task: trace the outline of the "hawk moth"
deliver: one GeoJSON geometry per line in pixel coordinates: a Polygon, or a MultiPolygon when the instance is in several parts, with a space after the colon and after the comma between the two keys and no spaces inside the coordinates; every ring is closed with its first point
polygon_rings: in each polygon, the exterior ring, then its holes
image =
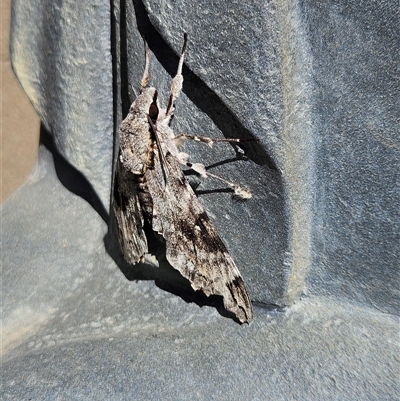
{"type": "Polygon", "coordinates": [[[113,208],[116,219],[118,239],[125,259],[132,264],[139,263],[148,251],[148,244],[144,228],[145,223],[165,242],[167,261],[189,281],[194,290],[199,290],[208,296],[213,295],[222,296],[224,307],[235,315],[240,322],[249,322],[252,318],[252,307],[241,275],[228,251],[184,175],[180,165],[187,165],[201,175],[220,179],[233,187],[236,193],[244,198],[252,196],[248,191],[237,186],[208,172],[202,164],[188,164],[188,155],[179,151],[179,146],[188,138],[202,141],[210,144],[217,141],[229,141],[229,139],[215,140],[183,134],[176,137],[169,123],[174,111],[174,104],[181,91],[183,82],[182,69],[187,40],[186,33],[176,75],[172,80],[169,101],[166,108],[160,108],[158,101],[158,91],[153,87],[148,87],[150,51],[146,42],[146,63],[141,85],[141,92],[131,106],[128,115],[119,127],[119,152],[115,170],[113,200],[113,208]]]}

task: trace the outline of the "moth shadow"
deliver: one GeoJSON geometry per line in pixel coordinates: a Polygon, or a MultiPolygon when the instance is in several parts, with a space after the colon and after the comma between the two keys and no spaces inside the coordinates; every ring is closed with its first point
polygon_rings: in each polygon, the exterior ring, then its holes
{"type": "Polygon", "coordinates": [[[118,242],[113,232],[114,227],[112,225],[104,238],[105,247],[107,252],[112,258],[126,278],[130,281],[138,281],[145,280],[154,281],[155,285],[162,290],[179,297],[187,303],[194,303],[200,307],[209,306],[215,308],[221,316],[232,319],[239,324],[241,323],[232,312],[225,310],[222,297],[213,295],[208,297],[200,291],[196,291],[191,287],[190,282],[168,263],[165,257],[165,247],[163,243],[156,238],[154,234],[150,233],[146,234],[149,240],[149,253],[155,256],[159,265],[144,262],[133,265],[127,262],[124,258],[118,242]]]}
{"type": "Polygon", "coordinates": [[[59,180],[64,187],[71,192],[80,197],[90,204],[107,225],[109,222],[109,215],[102,202],[92,186],[85,176],[66,160],[56,147],[53,137],[46,129],[42,123],[40,129],[40,144],[44,146],[52,155],[56,174],[59,180]]]}
{"type": "Polygon", "coordinates": [[[223,297],[214,295],[207,296],[200,291],[195,291],[192,289],[188,280],[184,280],[187,282],[187,287],[185,288],[181,286],[174,286],[171,282],[165,281],[159,281],[155,283],[159,288],[163,290],[171,293],[182,298],[185,302],[190,303],[194,303],[200,307],[207,306],[214,307],[218,312],[222,316],[231,319],[240,324],[243,324],[237,318],[235,314],[226,310],[223,305],[223,297]]]}

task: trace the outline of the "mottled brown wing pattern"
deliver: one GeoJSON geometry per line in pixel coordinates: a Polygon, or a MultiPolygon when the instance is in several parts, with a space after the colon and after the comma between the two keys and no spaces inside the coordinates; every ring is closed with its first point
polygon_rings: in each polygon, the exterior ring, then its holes
{"type": "Polygon", "coordinates": [[[144,176],[149,192],[153,199],[152,228],[166,240],[166,256],[169,263],[190,281],[193,290],[200,290],[207,295],[222,295],[225,308],[235,314],[241,322],[249,322],[252,318],[252,311],[251,304],[240,273],[212,223],[186,179],[176,158],[167,152],[165,159],[168,164],[164,170],[168,173],[166,182],[160,166],[159,152],[155,150],[154,163],[154,168],[147,170],[144,176]]]}
{"type": "Polygon", "coordinates": [[[148,251],[147,239],[143,230],[144,222],[144,218],[138,195],[138,186],[137,177],[125,169],[119,159],[117,162],[114,181],[113,202],[113,207],[117,225],[117,232],[119,243],[125,259],[132,264],[138,263],[148,251]]]}
{"type": "Polygon", "coordinates": [[[112,204],[117,223],[117,235],[124,257],[129,263],[136,264],[141,260],[148,251],[147,240],[143,229],[144,223],[143,211],[138,195],[144,172],[153,165],[153,150],[154,136],[151,132],[147,119],[148,108],[156,94],[156,89],[147,87],[132,104],[128,114],[119,127],[119,145],[120,149],[115,169],[113,199],[112,204]]]}

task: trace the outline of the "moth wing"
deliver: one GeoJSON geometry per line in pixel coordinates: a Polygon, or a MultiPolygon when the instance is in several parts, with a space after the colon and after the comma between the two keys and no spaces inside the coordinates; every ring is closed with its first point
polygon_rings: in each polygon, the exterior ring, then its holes
{"type": "Polygon", "coordinates": [[[138,188],[139,184],[137,176],[126,170],[118,158],[115,172],[113,198],[113,208],[117,223],[117,232],[119,243],[125,259],[132,264],[138,263],[148,251],[147,239],[143,230],[144,222],[143,214],[138,196],[138,188]]]}
{"type": "Polygon", "coordinates": [[[219,295],[223,297],[224,307],[229,311],[233,312],[241,322],[249,322],[252,318],[252,306],[240,273],[213,225],[186,179],[176,158],[168,152],[165,158],[167,165],[161,168],[157,150],[154,156],[154,168],[146,170],[145,177],[149,192],[153,199],[152,228],[166,240],[166,256],[169,263],[190,281],[193,290],[200,290],[208,296],[213,295],[219,295]]]}
{"type": "Polygon", "coordinates": [[[146,88],[136,99],[131,106],[128,114],[121,124],[118,131],[120,150],[119,158],[125,169],[137,175],[143,174],[146,169],[152,165],[152,153],[153,138],[149,129],[148,118],[147,114],[156,92],[155,88],[146,88]]]}

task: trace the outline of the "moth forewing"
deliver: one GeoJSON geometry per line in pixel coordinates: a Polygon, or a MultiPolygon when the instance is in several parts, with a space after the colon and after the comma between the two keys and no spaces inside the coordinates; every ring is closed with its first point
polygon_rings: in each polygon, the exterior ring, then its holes
{"type": "MultiPolygon", "coordinates": [[[[182,87],[183,78],[181,74],[186,43],[186,34],[177,73],[172,81],[170,98],[166,109],[159,109],[156,88],[147,88],[149,51],[146,44],[146,66],[142,81],[142,91],[131,107],[128,115],[122,123],[119,131],[120,147],[116,171],[113,205],[118,227],[118,236],[125,259],[135,265],[148,251],[147,241],[143,228],[146,221],[156,234],[165,240],[167,261],[189,281],[193,289],[203,291],[207,296],[214,295],[222,296],[225,308],[236,315],[239,322],[249,322],[252,318],[252,306],[240,273],[213,225],[186,179],[181,168],[181,164],[187,164],[188,155],[179,151],[175,135],[169,125],[169,121],[174,109],[174,102],[179,95],[182,87]]],[[[197,170],[209,175],[201,164],[196,164],[197,170]]],[[[227,180],[216,177],[232,186],[227,180]]]]}
{"type": "Polygon", "coordinates": [[[154,101],[157,92],[155,88],[145,88],[142,92],[132,104],[129,111],[128,115],[121,124],[119,131],[120,154],[119,158],[125,169],[136,175],[143,175],[147,168],[152,164],[153,150],[152,146],[154,141],[148,122],[149,111],[154,101]]]}

